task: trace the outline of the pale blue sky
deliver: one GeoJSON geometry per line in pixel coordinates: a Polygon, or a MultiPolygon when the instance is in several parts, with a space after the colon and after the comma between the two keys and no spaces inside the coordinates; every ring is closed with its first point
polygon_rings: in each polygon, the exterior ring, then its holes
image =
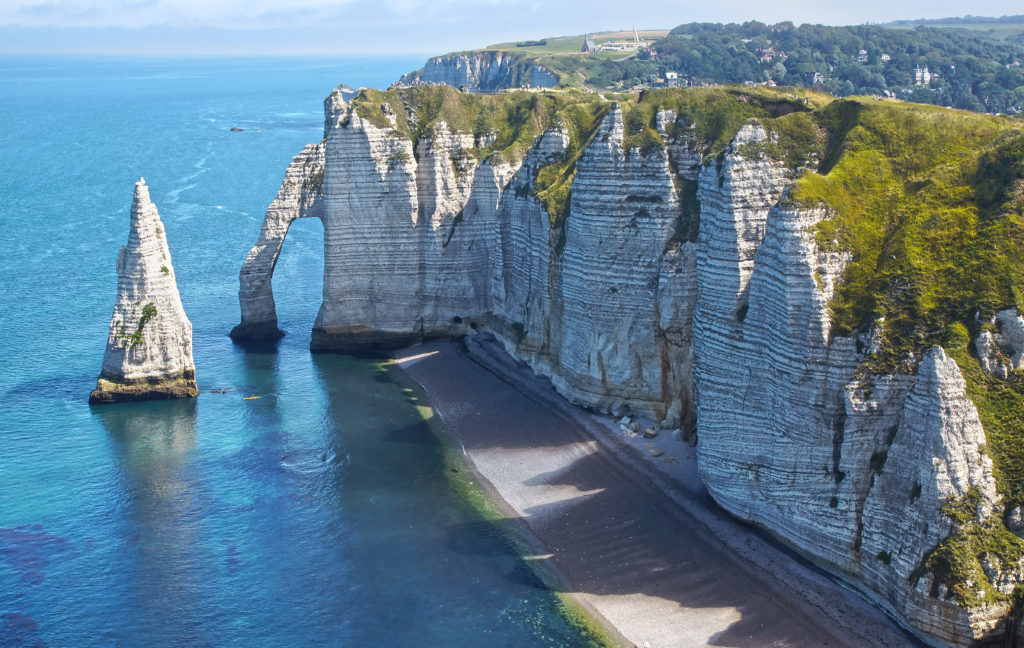
{"type": "Polygon", "coordinates": [[[239,0],[0,0],[0,52],[134,54],[233,54],[237,55],[435,53],[480,47],[496,42],[628,28],[634,20],[638,28],[668,28],[690,21],[737,22],[754,19],[772,23],[791,19],[794,23],[856,24],[906,18],[959,16],[967,14],[997,16],[1024,12],[1020,1],[872,0],[841,1],[799,0],[793,2],[734,0],[703,1],[601,0],[560,2],[551,0],[239,0]]]}

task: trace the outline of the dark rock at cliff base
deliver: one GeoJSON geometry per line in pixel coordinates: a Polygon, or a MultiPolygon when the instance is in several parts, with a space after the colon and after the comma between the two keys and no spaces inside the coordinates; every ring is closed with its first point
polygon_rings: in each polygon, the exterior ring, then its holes
{"type": "Polygon", "coordinates": [[[148,382],[129,384],[114,382],[100,378],[97,383],[97,387],[90,395],[89,404],[105,404],[123,402],[188,398],[196,397],[199,393],[194,378],[180,378],[152,383],[148,382]]]}
{"type": "Polygon", "coordinates": [[[238,344],[257,343],[262,344],[276,341],[284,337],[285,333],[278,328],[275,322],[258,322],[254,323],[242,323],[234,327],[228,335],[238,344]]]}

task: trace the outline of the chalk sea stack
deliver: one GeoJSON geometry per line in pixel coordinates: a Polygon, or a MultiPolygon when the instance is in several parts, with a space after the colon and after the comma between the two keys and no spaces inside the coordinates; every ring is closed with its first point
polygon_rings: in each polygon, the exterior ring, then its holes
{"type": "Polygon", "coordinates": [[[130,401],[197,397],[192,348],[192,327],[183,310],[163,226],[144,180],[136,182],[131,212],[128,244],[120,249],[117,262],[118,289],[100,376],[89,400],[94,404],[130,401]]]}

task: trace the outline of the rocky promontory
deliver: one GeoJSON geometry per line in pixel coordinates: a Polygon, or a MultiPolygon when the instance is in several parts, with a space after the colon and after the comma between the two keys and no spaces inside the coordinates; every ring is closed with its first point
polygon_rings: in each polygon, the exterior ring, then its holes
{"type": "Polygon", "coordinates": [[[194,397],[198,395],[192,353],[192,327],[182,307],[164,229],[156,207],[151,201],[144,178],[136,183],[131,213],[128,243],[120,249],[117,261],[118,288],[101,373],[88,401],[94,404],[130,401],[194,397]]]}
{"type": "Polygon", "coordinates": [[[726,511],[761,528],[840,578],[935,646],[965,646],[1014,635],[1024,588],[1024,417],[1020,317],[1024,288],[1024,128],[1017,120],[868,99],[842,100],[791,89],[731,88],[660,90],[606,99],[584,92],[472,95],[439,85],[327,98],[324,140],[297,157],[242,272],[242,323],[237,331],[264,331],[274,319],[270,280],[287,222],[307,214],[324,223],[324,291],[311,342],[315,351],[348,351],[486,331],[571,401],[604,413],[652,418],[696,444],[699,472],[709,494],[726,511]]]}
{"type": "Polygon", "coordinates": [[[401,77],[398,85],[443,84],[476,92],[493,92],[504,89],[521,87],[550,88],[559,85],[559,77],[542,66],[531,58],[499,50],[483,50],[473,52],[449,54],[428,59],[424,67],[401,77]]]}

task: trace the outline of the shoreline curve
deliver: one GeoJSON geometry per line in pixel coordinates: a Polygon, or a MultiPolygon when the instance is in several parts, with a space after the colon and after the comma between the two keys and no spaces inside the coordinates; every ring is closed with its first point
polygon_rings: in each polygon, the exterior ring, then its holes
{"type": "Polygon", "coordinates": [[[557,394],[548,382],[514,360],[488,335],[478,335],[456,340],[435,340],[391,353],[395,365],[424,391],[446,434],[459,445],[473,474],[499,510],[522,527],[528,543],[540,554],[531,561],[554,577],[559,587],[624,644],[652,648],[688,646],[869,646],[888,647],[925,645],[880,610],[762,532],[730,517],[709,498],[697,474],[694,448],[665,434],[653,439],[623,437],[614,419],[576,407],[557,394]]]}

